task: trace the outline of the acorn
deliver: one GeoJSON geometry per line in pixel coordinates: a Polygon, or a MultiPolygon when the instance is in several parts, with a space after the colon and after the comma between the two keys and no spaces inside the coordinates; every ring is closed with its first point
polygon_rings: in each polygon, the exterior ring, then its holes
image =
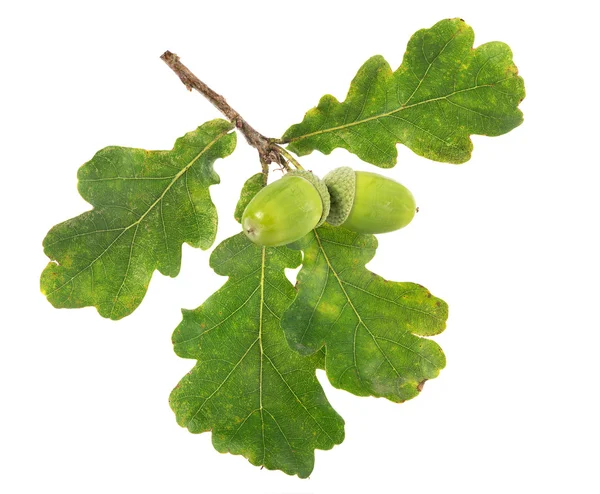
{"type": "Polygon", "coordinates": [[[331,202],[331,207],[327,222],[334,226],[340,226],[357,232],[374,234],[394,231],[404,227],[410,223],[416,213],[416,205],[414,197],[408,189],[398,182],[379,174],[354,170],[348,167],[341,167],[330,172],[323,179],[329,190],[331,202]]]}
{"type": "Polygon", "coordinates": [[[309,171],[297,170],[286,173],[283,177],[260,190],[247,205],[242,216],[242,228],[247,237],[253,242],[259,245],[273,247],[288,244],[300,239],[312,230],[324,223],[330,213],[330,199],[327,187],[322,180],[309,171]]]}

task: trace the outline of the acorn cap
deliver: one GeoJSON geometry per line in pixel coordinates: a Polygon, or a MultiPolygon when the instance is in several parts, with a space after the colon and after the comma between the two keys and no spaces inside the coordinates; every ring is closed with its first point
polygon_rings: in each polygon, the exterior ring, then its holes
{"type": "Polygon", "coordinates": [[[323,181],[328,188],[331,202],[329,215],[326,221],[333,226],[339,226],[346,220],[352,208],[354,201],[356,189],[356,175],[354,170],[349,167],[341,167],[333,170],[324,176],[323,181]]]}
{"type": "Polygon", "coordinates": [[[321,198],[323,209],[321,218],[315,227],[316,228],[322,225],[327,219],[330,212],[330,195],[328,189],[323,180],[322,180],[310,171],[302,170],[294,170],[285,174],[283,178],[290,176],[298,176],[310,182],[315,187],[321,198]]]}

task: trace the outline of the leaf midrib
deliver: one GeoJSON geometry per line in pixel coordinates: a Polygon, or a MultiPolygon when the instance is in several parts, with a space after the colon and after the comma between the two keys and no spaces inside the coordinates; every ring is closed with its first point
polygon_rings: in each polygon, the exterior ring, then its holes
{"type": "MultiPolygon", "coordinates": [[[[446,95],[426,100],[408,105],[403,105],[394,110],[351,122],[352,123],[345,124],[327,129],[323,129],[287,139],[284,139],[284,143],[291,143],[303,139],[314,136],[342,130],[371,121],[376,120],[395,115],[397,113],[417,106],[447,99],[457,94],[485,87],[491,87],[510,78],[511,77],[488,84],[484,84],[455,91],[446,95]]],[[[348,102],[344,101],[344,102],[338,104],[345,104],[348,102]]]]}
{"type": "Polygon", "coordinates": [[[264,353],[262,342],[263,314],[263,305],[266,305],[264,299],[265,272],[266,260],[266,247],[262,247],[262,259],[261,282],[261,301],[259,313],[260,317],[259,334],[259,338],[260,354],[261,358],[260,363],[260,375],[259,388],[260,392],[259,401],[261,413],[262,430],[263,438],[263,449],[265,440],[264,431],[264,425],[262,395],[263,385],[262,386],[263,370],[263,357],[267,359],[271,366],[294,397],[308,415],[314,422],[329,438],[334,444],[335,442],[327,430],[326,431],[317,419],[312,415],[303,402],[298,396],[281,373],[271,358],[264,353]]]}
{"type": "Polygon", "coordinates": [[[263,458],[261,462],[263,464],[265,463],[266,453],[265,426],[263,408],[263,359],[264,353],[262,337],[263,321],[264,290],[265,280],[265,267],[266,249],[263,245],[261,255],[261,265],[260,288],[259,326],[259,332],[258,336],[260,356],[259,379],[259,408],[261,420],[261,429],[263,452],[263,458]]]}
{"type": "MultiPolygon", "coordinates": [[[[359,323],[356,327],[354,336],[356,337],[356,335],[358,328],[361,324],[366,330],[378,349],[389,365],[394,371],[399,378],[400,374],[381,347],[380,346],[376,338],[370,330],[358,312],[351,299],[346,291],[340,278],[336,271],[331,264],[327,255],[321,243],[318,232],[314,230],[316,240],[331,271],[335,277],[343,293],[355,314],[358,319],[359,323]]],[[[356,356],[356,345],[354,340],[353,348],[354,356],[354,364],[360,381],[362,381],[358,367],[356,356]]]]}

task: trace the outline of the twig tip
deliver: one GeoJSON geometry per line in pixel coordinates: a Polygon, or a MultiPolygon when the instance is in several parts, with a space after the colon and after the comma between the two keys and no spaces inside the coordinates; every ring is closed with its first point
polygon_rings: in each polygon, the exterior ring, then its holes
{"type": "Polygon", "coordinates": [[[163,61],[167,62],[178,61],[179,57],[175,54],[167,50],[160,57],[163,61]]]}

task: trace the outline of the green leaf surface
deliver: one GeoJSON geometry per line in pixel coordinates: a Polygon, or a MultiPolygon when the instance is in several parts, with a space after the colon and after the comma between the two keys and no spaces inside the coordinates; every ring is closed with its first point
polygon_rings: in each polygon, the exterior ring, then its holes
{"type": "Polygon", "coordinates": [[[425,381],[436,377],[445,365],[445,357],[440,347],[433,341],[424,337],[438,334],[445,329],[448,310],[446,303],[430,294],[428,290],[417,284],[388,281],[366,269],[365,265],[375,254],[377,242],[374,236],[355,233],[343,228],[325,225],[309,234],[293,246],[304,251],[303,266],[298,275],[296,299],[283,316],[281,323],[291,347],[305,355],[309,355],[326,345],[326,371],[329,379],[334,386],[361,396],[371,395],[399,402],[412,398],[419,393],[425,381]]]}
{"type": "Polygon", "coordinates": [[[216,247],[211,257],[211,266],[218,274],[230,277],[224,286],[193,311],[183,311],[183,320],[172,336],[176,352],[180,357],[198,359],[197,364],[172,392],[170,402],[179,424],[195,434],[211,430],[213,445],[220,452],[244,455],[252,464],[307,478],[314,467],[314,449],[330,449],[344,439],[344,421],[329,404],[315,374],[317,366],[322,364],[322,353],[304,357],[290,349],[279,324],[282,314],[294,298],[295,290],[284,274],[284,269],[297,267],[301,261],[300,253],[283,247],[273,248],[259,247],[251,242],[241,233],[226,240],[216,247]]]}
{"type": "Polygon", "coordinates": [[[234,217],[237,222],[241,223],[242,216],[246,207],[250,201],[265,185],[265,177],[263,173],[257,173],[249,178],[244,184],[234,213],[234,217]]]}
{"type": "Polygon", "coordinates": [[[206,123],[177,140],[171,151],[156,151],[112,146],[102,149],[78,171],[78,188],[82,197],[93,206],[92,210],[57,225],[50,230],[43,242],[45,254],[52,260],[41,275],[41,290],[56,308],[72,308],[95,306],[103,317],[118,319],[128,315],[139,305],[145,294],[154,269],[173,277],[178,274],[181,262],[181,249],[183,242],[206,250],[214,242],[217,226],[217,214],[209,193],[209,186],[220,182],[212,167],[215,160],[230,155],[235,148],[236,136],[230,123],[217,119],[206,123]]]}
{"type": "Polygon", "coordinates": [[[307,112],[302,122],[292,126],[284,133],[283,140],[289,143],[288,149],[300,155],[305,155],[315,150],[328,154],[335,148],[345,148],[365,161],[381,167],[393,167],[397,158],[396,143],[403,143],[417,154],[433,160],[452,163],[462,163],[470,159],[473,146],[469,136],[473,134],[496,136],[506,133],[522,123],[522,112],[516,107],[525,96],[523,79],[517,75],[510,48],[502,42],[490,42],[473,49],[474,35],[473,29],[460,19],[447,19],[439,22],[431,28],[418,31],[410,39],[401,65],[394,73],[382,56],[374,56],[363,65],[352,82],[346,100],[341,103],[331,95],[324,96],[316,107],[307,112]]]}

